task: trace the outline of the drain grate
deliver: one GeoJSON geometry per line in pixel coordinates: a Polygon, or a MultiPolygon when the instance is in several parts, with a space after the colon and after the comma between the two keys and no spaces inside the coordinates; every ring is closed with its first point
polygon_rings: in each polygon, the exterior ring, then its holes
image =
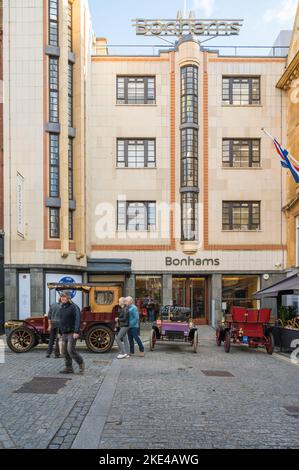
{"type": "Polygon", "coordinates": [[[285,406],[284,408],[290,413],[295,414],[299,414],[299,407],[293,406],[285,406]]]}
{"type": "Polygon", "coordinates": [[[64,378],[42,377],[34,377],[31,381],[25,383],[17,390],[13,393],[18,393],[41,394],[57,394],[59,390],[65,386],[70,379],[68,378],[64,378]]]}
{"type": "Polygon", "coordinates": [[[209,370],[202,370],[203,374],[209,377],[234,377],[234,375],[227,371],[223,371],[209,370]]]}
{"type": "Polygon", "coordinates": [[[105,365],[110,364],[111,361],[107,360],[93,360],[93,363],[97,364],[101,364],[105,365]]]}

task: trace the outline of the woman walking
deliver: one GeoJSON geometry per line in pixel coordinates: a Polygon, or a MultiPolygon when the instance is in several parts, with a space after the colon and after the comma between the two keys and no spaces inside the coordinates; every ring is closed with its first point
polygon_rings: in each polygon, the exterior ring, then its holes
{"type": "Polygon", "coordinates": [[[119,298],[119,307],[120,305],[119,316],[114,320],[118,321],[119,327],[119,331],[116,337],[116,341],[121,352],[117,357],[117,359],[123,359],[129,356],[129,344],[128,340],[129,322],[129,311],[127,307],[125,302],[125,298],[119,298]]]}

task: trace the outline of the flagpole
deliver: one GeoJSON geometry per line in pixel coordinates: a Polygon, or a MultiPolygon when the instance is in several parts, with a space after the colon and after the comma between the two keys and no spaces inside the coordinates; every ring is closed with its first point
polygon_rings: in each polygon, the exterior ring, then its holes
{"type": "MultiPolygon", "coordinates": [[[[261,129],[268,137],[272,139],[273,142],[275,140],[273,136],[264,128],[261,128],[261,129]]],[[[292,160],[295,164],[299,165],[299,163],[289,152],[288,157],[288,158],[292,160]]]]}

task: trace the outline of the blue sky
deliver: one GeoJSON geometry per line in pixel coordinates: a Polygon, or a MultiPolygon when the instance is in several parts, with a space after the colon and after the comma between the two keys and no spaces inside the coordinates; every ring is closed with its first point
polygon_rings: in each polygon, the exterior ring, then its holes
{"type": "MultiPolygon", "coordinates": [[[[206,45],[228,45],[232,44],[241,45],[272,45],[281,29],[292,29],[298,0],[213,0],[187,0],[188,8],[196,11],[196,18],[241,18],[245,20],[243,28],[239,37],[227,38],[217,38],[210,41],[206,45]]],[[[166,44],[158,38],[145,38],[135,35],[135,31],[131,25],[131,20],[137,17],[142,18],[175,18],[178,10],[184,10],[184,0],[89,0],[92,17],[94,31],[97,36],[106,37],[110,44],[166,44]]]]}

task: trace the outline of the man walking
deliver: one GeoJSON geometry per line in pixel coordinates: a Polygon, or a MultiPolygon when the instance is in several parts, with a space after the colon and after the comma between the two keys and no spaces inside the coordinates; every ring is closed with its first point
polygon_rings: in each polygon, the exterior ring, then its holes
{"type": "Polygon", "coordinates": [[[59,339],[59,335],[60,331],[59,329],[60,325],[61,303],[61,299],[59,298],[58,302],[51,305],[49,311],[48,316],[49,324],[48,331],[50,331],[50,336],[47,354],[45,357],[50,358],[53,351],[55,341],[55,358],[60,358],[59,339]]]}
{"type": "Polygon", "coordinates": [[[76,342],[80,335],[80,315],[79,311],[74,304],[70,302],[70,295],[68,291],[61,292],[61,310],[60,327],[62,335],[62,346],[65,359],[65,368],[60,372],[65,374],[74,373],[72,362],[73,359],[79,365],[80,373],[83,374],[85,366],[82,356],[76,351],[76,342]]]}
{"type": "Polygon", "coordinates": [[[128,308],[129,314],[129,330],[128,335],[130,346],[130,354],[134,354],[134,339],[138,345],[141,358],[145,355],[144,351],[144,347],[142,342],[139,336],[140,322],[138,310],[136,306],[133,302],[133,297],[126,297],[125,301],[128,308]]]}

